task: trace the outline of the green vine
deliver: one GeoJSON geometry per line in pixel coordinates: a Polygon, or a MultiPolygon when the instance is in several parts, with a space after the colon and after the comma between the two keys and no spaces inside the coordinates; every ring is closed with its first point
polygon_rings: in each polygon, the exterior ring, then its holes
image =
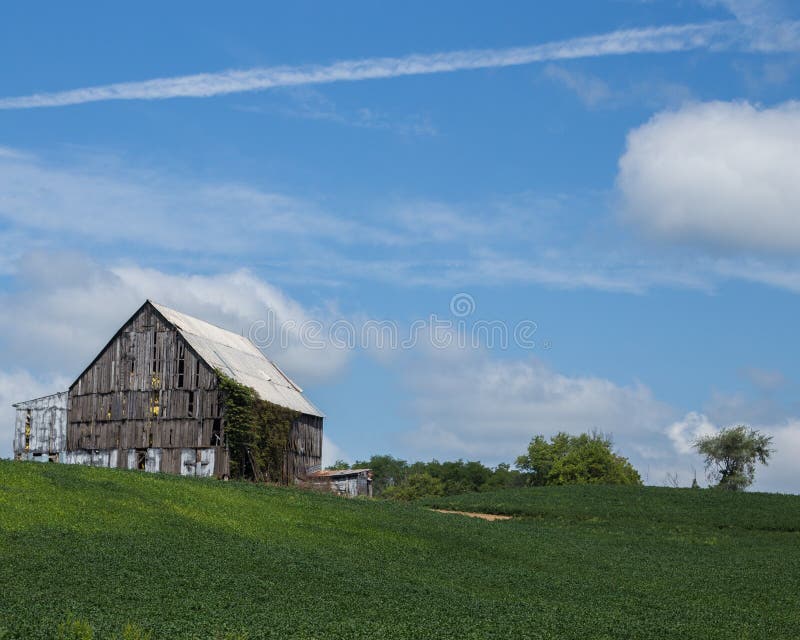
{"type": "Polygon", "coordinates": [[[226,441],[230,452],[230,468],[232,477],[284,483],[288,480],[284,476],[284,462],[287,450],[290,430],[301,413],[261,399],[254,389],[238,382],[217,370],[224,413],[226,441]]]}

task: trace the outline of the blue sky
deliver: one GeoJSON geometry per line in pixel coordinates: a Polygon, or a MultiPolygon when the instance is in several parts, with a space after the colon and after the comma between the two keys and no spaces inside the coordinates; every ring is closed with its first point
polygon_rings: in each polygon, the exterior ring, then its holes
{"type": "MultiPolygon", "coordinates": [[[[698,435],[741,421],[773,434],[778,453],[756,482],[760,490],[800,491],[792,460],[800,453],[800,375],[796,334],[800,289],[800,102],[800,6],[766,0],[612,1],[607,2],[475,3],[292,3],[290,7],[260,3],[140,3],[127,10],[101,3],[4,3],[0,11],[0,342],[0,399],[4,405],[66,386],[146,297],[243,332],[272,317],[289,338],[263,346],[326,413],[326,456],[354,460],[385,451],[410,459],[465,458],[494,463],[513,460],[536,432],[606,430],[652,485],[675,472],[684,486],[704,470],[686,443],[698,435]],[[446,335],[478,336],[477,344],[438,346],[423,338],[407,348],[380,347],[368,338],[356,348],[340,348],[332,331],[345,325],[362,338],[378,320],[405,337],[418,322],[429,328],[433,319],[451,322],[446,335]],[[535,323],[532,344],[491,344],[485,322],[508,330],[535,323]],[[322,344],[309,346],[308,327],[319,327],[322,344]],[[465,316],[451,303],[456,295],[469,303],[465,316]]],[[[9,455],[12,412],[6,409],[0,431],[0,455],[9,455]]]]}

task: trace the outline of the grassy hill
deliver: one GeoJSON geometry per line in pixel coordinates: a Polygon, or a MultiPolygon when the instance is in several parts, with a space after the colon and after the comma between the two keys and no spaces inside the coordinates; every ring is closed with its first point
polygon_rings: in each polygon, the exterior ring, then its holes
{"type": "Polygon", "coordinates": [[[288,489],[150,475],[134,472],[30,463],[0,463],[0,638],[50,638],[69,614],[92,625],[96,638],[119,637],[124,625],[131,621],[157,638],[685,638],[800,638],[800,497],[651,488],[559,487],[458,496],[416,505],[338,498],[288,489]],[[490,522],[432,512],[427,506],[516,515],[513,520],[490,522]]]}

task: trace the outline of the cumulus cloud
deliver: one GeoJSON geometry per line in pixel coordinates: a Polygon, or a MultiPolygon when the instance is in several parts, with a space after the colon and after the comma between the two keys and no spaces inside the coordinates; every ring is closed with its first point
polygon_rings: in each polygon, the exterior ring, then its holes
{"type": "Polygon", "coordinates": [[[323,468],[331,466],[338,460],[344,460],[351,463],[351,460],[344,450],[334,443],[327,435],[323,435],[323,450],[321,463],[323,468]]]}
{"type": "Polygon", "coordinates": [[[104,267],[81,255],[40,253],[27,256],[19,276],[22,287],[0,295],[0,354],[25,369],[74,376],[90,361],[128,317],[148,298],[239,333],[249,333],[254,322],[270,320],[272,329],[284,329],[264,342],[268,355],[299,381],[326,377],[341,369],[349,356],[345,350],[329,348],[325,342],[309,350],[301,341],[301,328],[324,315],[323,309],[309,310],[273,285],[242,269],[210,275],[170,273],[133,264],[104,267]]]}
{"type": "MultiPolygon", "coordinates": [[[[681,417],[676,410],[658,399],[649,388],[640,383],[620,384],[601,376],[564,374],[534,358],[522,359],[496,357],[483,350],[437,349],[419,349],[401,364],[404,385],[409,395],[408,403],[415,426],[404,433],[402,441],[410,458],[478,459],[486,463],[511,462],[525,450],[531,438],[537,434],[551,435],[561,430],[575,434],[596,429],[612,436],[617,450],[630,459],[647,484],[671,484],[668,477],[676,477],[680,486],[689,486],[694,476],[705,485],[703,461],[691,445],[698,437],[715,434],[727,424],[704,412],[690,412],[681,417]]],[[[768,467],[758,469],[754,490],[800,493],[794,463],[800,452],[800,421],[792,417],[772,420],[753,422],[753,427],[773,436],[775,453],[768,467]]]]}
{"type": "Polygon", "coordinates": [[[666,430],[669,437],[678,453],[685,454],[691,454],[693,451],[693,443],[699,438],[706,436],[715,434],[718,430],[716,426],[704,415],[696,412],[690,412],[680,420],[672,423],[666,430]]]}
{"type": "Polygon", "coordinates": [[[617,184],[622,202],[624,219],[655,237],[677,242],[704,243],[732,249],[771,251],[797,251],[800,247],[800,166],[796,160],[800,142],[800,102],[790,102],[767,108],[743,102],[713,102],[686,106],[678,110],[659,113],[647,123],[629,133],[626,151],[620,160],[617,184]]]}
{"type": "MultiPolygon", "coordinates": [[[[757,424],[751,426],[772,437],[773,454],[767,466],[757,466],[755,481],[750,490],[775,492],[800,493],[800,483],[797,478],[796,461],[800,453],[800,420],[792,418],[777,423],[757,424]]],[[[722,425],[716,424],[704,414],[691,412],[669,426],[667,432],[677,452],[686,458],[700,466],[701,460],[694,451],[692,444],[697,438],[718,433],[722,425]]]]}
{"type": "Polygon", "coordinates": [[[551,435],[559,431],[578,433],[596,429],[612,435],[619,446],[630,456],[635,446],[645,446],[648,440],[661,437],[661,427],[671,414],[670,409],[655,398],[650,390],[642,384],[620,385],[601,377],[563,375],[534,358],[516,360],[494,359],[479,350],[443,350],[429,349],[422,361],[408,366],[406,382],[419,426],[408,435],[408,441],[419,456],[471,457],[490,462],[511,461],[523,452],[533,435],[540,433],[551,435]]]}

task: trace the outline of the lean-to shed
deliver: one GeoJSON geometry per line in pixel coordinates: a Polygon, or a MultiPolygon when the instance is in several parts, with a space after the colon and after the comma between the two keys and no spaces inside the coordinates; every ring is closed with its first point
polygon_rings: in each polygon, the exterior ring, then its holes
{"type": "Polygon", "coordinates": [[[15,431],[13,449],[18,459],[42,461],[59,461],[59,455],[65,450],[68,396],[67,392],[60,392],[55,394],[14,404],[16,411],[15,431]]]}
{"type": "Polygon", "coordinates": [[[327,470],[316,471],[308,475],[308,484],[313,488],[349,497],[365,496],[372,497],[372,470],[365,468],[359,469],[327,470]]]}

